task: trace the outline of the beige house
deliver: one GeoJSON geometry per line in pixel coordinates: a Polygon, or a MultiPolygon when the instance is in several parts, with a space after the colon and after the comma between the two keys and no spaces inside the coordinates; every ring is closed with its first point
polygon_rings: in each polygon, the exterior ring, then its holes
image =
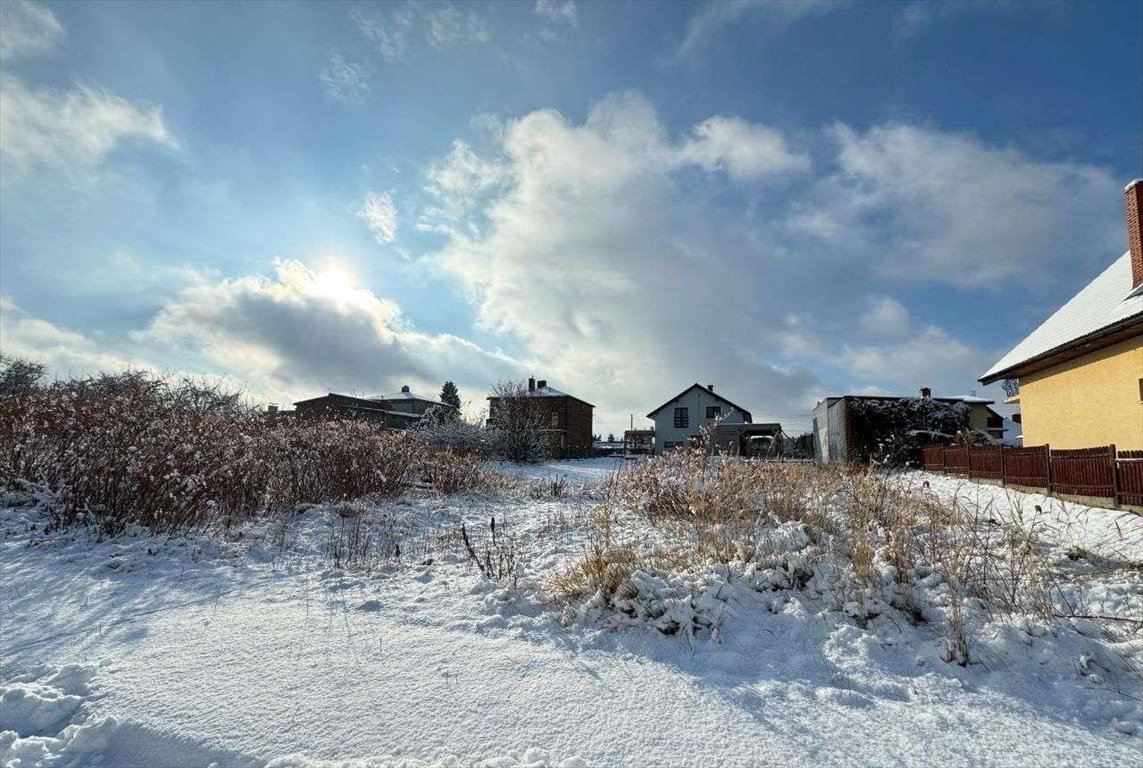
{"type": "Polygon", "coordinates": [[[1143,180],[1134,180],[1125,190],[1128,250],[979,378],[984,385],[1001,380],[1018,380],[1018,394],[1007,401],[1019,404],[1025,446],[1049,444],[1054,448],[1083,448],[1114,444],[1119,449],[1143,449],[1143,247],[1140,224],[1143,213],[1143,180]]]}

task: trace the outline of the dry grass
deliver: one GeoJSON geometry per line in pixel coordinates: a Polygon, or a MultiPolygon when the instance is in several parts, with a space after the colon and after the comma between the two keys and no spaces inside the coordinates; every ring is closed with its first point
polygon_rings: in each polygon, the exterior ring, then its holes
{"type": "Polygon", "coordinates": [[[1042,540],[1048,521],[1039,511],[1028,515],[1015,504],[1016,516],[1004,519],[994,510],[910,488],[895,475],[868,469],[754,462],[710,456],[701,448],[656,457],[620,472],[603,502],[588,517],[589,542],[580,558],[548,582],[557,600],[572,601],[599,595],[609,602],[635,569],[675,573],[720,564],[777,567],[784,555],[769,548],[777,527],[794,521],[812,541],[806,552],[817,589],[827,582],[836,609],[843,605],[859,621],[880,611],[879,601],[889,602],[914,622],[925,621],[917,586],[924,580],[929,600],[941,604],[948,659],[966,665],[972,658],[972,624],[991,617],[1035,616],[1046,620],[1086,615],[1091,611],[1063,588],[1065,577],[1053,563],[1050,549],[1042,540]],[[629,519],[620,532],[616,519],[629,519]]]}

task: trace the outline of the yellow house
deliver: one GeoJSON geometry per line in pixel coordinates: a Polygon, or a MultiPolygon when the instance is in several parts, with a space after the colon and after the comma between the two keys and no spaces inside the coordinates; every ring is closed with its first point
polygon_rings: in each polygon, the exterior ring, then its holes
{"type": "Polygon", "coordinates": [[[1143,218],[1143,180],[1134,180],[1125,190],[1129,252],[1124,254],[1003,357],[979,380],[985,384],[1007,379],[1019,380],[1018,394],[1007,402],[1019,402],[1024,446],[1049,444],[1054,448],[1082,448],[1113,444],[1120,450],[1143,449],[1143,246],[1140,223],[1143,218]]]}

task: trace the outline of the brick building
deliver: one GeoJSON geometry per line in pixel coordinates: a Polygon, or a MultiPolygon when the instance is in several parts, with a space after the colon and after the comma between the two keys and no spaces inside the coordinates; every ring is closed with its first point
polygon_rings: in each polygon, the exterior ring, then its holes
{"type": "Polygon", "coordinates": [[[528,378],[528,389],[513,397],[489,396],[489,425],[497,425],[507,419],[519,418],[522,411],[526,413],[525,418],[547,432],[552,448],[582,451],[591,450],[593,443],[593,405],[573,396],[548,386],[547,381],[528,378]]]}
{"type": "Polygon", "coordinates": [[[412,393],[408,385],[402,387],[400,393],[390,396],[384,395],[366,398],[333,393],[296,402],[296,417],[304,419],[323,419],[344,418],[376,422],[390,428],[403,429],[416,424],[427,411],[435,407],[456,410],[456,407],[433,398],[412,393]]]}

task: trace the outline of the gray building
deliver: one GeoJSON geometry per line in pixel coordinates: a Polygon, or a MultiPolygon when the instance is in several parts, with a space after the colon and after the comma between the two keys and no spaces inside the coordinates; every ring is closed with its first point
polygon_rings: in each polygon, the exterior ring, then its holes
{"type": "MultiPolygon", "coordinates": [[[[856,427],[850,418],[850,405],[856,401],[896,401],[904,398],[893,396],[844,395],[824,398],[814,408],[812,426],[815,457],[823,463],[863,458],[854,454],[856,445],[862,444],[859,434],[855,434],[856,427]]],[[[932,397],[929,388],[922,388],[920,398],[930,398],[934,401],[948,403],[964,403],[969,406],[969,428],[986,434],[997,440],[1003,439],[1005,429],[1005,419],[992,408],[994,400],[968,395],[932,397]]]]}
{"type": "Polygon", "coordinates": [[[654,440],[655,453],[659,453],[684,446],[700,437],[704,428],[712,429],[712,442],[727,453],[751,455],[762,438],[775,439],[782,430],[778,423],[754,424],[750,412],[714,391],[713,383],[705,386],[695,383],[649,413],[646,417],[655,421],[654,440]]]}

